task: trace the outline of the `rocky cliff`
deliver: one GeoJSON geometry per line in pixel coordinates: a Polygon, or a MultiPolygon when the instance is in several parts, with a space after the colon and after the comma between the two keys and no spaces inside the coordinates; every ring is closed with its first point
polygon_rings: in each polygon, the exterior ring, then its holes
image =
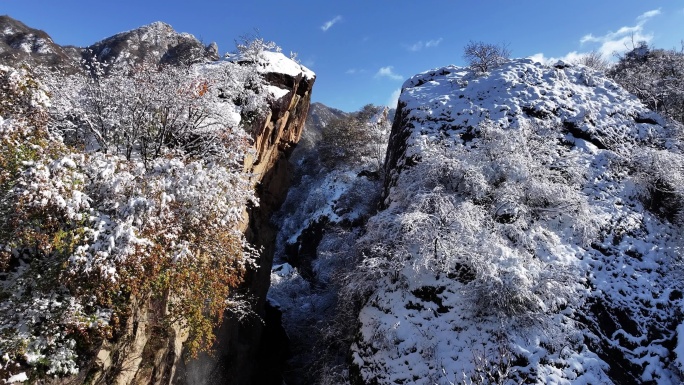
{"type": "Polygon", "coordinates": [[[677,384],[681,381],[682,358],[674,352],[682,347],[682,301],[680,269],[683,201],[681,126],[653,113],[621,87],[595,70],[561,62],[549,66],[527,60],[513,60],[481,76],[466,68],[443,67],[417,75],[404,83],[387,153],[383,210],[370,220],[361,245],[365,247],[360,277],[348,288],[363,298],[358,334],[352,349],[352,384],[551,383],[677,384]]]}
{"type": "Polygon", "coordinates": [[[248,320],[241,320],[227,313],[219,330],[213,351],[196,359],[186,359],[183,355],[183,342],[187,337],[182,330],[174,328],[161,332],[149,320],[165,307],[164,303],[151,302],[134,306],[136,314],[131,320],[126,335],[119,339],[125,342],[100,350],[97,354],[97,361],[89,373],[93,380],[121,384],[216,384],[221,383],[252,384],[260,345],[266,317],[266,294],[268,290],[276,231],[270,222],[270,216],[280,205],[286,196],[292,171],[287,159],[301,137],[309,107],[315,76],[312,72],[285,58],[282,54],[265,52],[265,56],[272,65],[263,66],[261,72],[271,92],[277,96],[264,116],[252,124],[253,151],[244,161],[244,169],[252,174],[252,181],[260,205],[248,209],[241,229],[253,245],[260,249],[258,267],[248,271],[241,292],[253,301],[253,314],[248,320]]]}
{"type": "Polygon", "coordinates": [[[253,151],[244,161],[244,168],[253,175],[252,182],[259,199],[259,205],[248,209],[242,227],[248,240],[261,251],[257,267],[248,271],[241,292],[253,300],[253,316],[246,320],[241,320],[227,313],[217,334],[217,340],[211,354],[202,354],[196,359],[187,359],[183,355],[183,343],[187,337],[183,330],[172,328],[161,332],[151,321],[164,309],[165,303],[150,302],[134,305],[135,315],[129,322],[126,334],[119,339],[124,342],[100,350],[89,374],[94,382],[102,381],[119,384],[252,384],[255,372],[262,334],[266,325],[266,296],[269,286],[276,230],[270,222],[271,215],[280,206],[287,193],[292,172],[288,159],[302,134],[309,107],[315,76],[312,72],[288,60],[282,54],[266,53],[270,60],[286,60],[286,66],[266,66],[262,73],[269,87],[275,87],[279,96],[264,117],[254,122],[252,127],[253,151]]]}
{"type": "Polygon", "coordinates": [[[277,230],[270,221],[271,216],[280,206],[287,195],[293,170],[288,160],[302,134],[309,109],[315,74],[287,60],[285,70],[276,63],[285,58],[280,54],[272,54],[272,65],[264,67],[262,71],[269,84],[287,92],[272,107],[265,118],[255,123],[253,131],[254,156],[245,160],[245,167],[253,173],[255,186],[260,202],[258,207],[251,207],[245,229],[248,239],[262,250],[258,268],[250,272],[246,280],[245,293],[253,297],[255,301],[255,310],[258,317],[243,321],[227,316],[217,335],[217,341],[213,355],[204,355],[197,360],[188,362],[176,379],[176,383],[199,384],[218,384],[222,383],[241,384],[264,383],[259,379],[269,372],[275,371],[275,362],[261,369],[267,372],[254,372],[260,363],[258,357],[265,327],[270,327],[266,306],[266,296],[270,283],[270,271],[273,260],[277,230]]]}
{"type": "MultiPolygon", "coordinates": [[[[260,203],[244,212],[240,229],[251,243],[260,249],[258,265],[247,272],[241,293],[253,301],[253,316],[243,323],[227,313],[220,329],[213,354],[202,356],[196,360],[185,360],[183,344],[187,338],[186,331],[174,326],[165,328],[159,321],[167,310],[167,299],[138,295],[130,305],[130,316],[126,317],[121,335],[87,353],[93,359],[79,367],[78,374],[70,378],[56,379],[55,383],[165,384],[176,383],[182,384],[223,383],[247,384],[251,383],[265,318],[265,299],[269,284],[275,233],[268,219],[284,199],[288,188],[291,170],[287,159],[300,139],[309,107],[315,74],[277,52],[261,52],[258,71],[263,81],[263,90],[269,94],[269,105],[262,117],[254,120],[246,130],[252,137],[252,149],[244,159],[244,170],[251,175],[251,182],[260,203]]],[[[0,48],[4,64],[15,65],[19,62],[47,66],[55,69],[75,68],[81,55],[93,55],[101,60],[118,62],[123,61],[175,64],[191,64],[219,58],[215,44],[204,48],[192,35],[176,33],[168,24],[156,23],[106,39],[86,49],[65,49],[55,44],[44,32],[33,30],[10,18],[2,17],[3,33],[0,48]]],[[[79,363],[87,362],[81,357],[79,363]]]]}

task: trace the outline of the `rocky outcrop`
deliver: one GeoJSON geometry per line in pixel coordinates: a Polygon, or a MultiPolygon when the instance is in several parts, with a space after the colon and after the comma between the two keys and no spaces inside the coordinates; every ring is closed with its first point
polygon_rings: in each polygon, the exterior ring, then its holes
{"type": "Polygon", "coordinates": [[[524,59],[512,60],[484,75],[454,65],[418,74],[404,83],[387,151],[385,167],[386,175],[382,210],[369,220],[364,242],[373,246],[359,268],[365,269],[349,288],[372,286],[362,309],[350,356],[352,384],[430,384],[448,382],[523,383],[640,383],[681,384],[682,313],[681,280],[674,271],[679,271],[682,222],[675,217],[682,209],[681,169],[684,162],[680,138],[682,127],[667,122],[606,76],[587,67],[559,62],[550,66],[524,59]],[[657,194],[666,190],[670,196],[661,199],[657,194]]]}
{"type": "Polygon", "coordinates": [[[269,286],[276,230],[270,223],[270,216],[279,207],[286,195],[291,175],[291,167],[288,162],[288,158],[301,136],[310,103],[311,91],[316,77],[303,67],[301,72],[293,76],[280,74],[274,77],[264,73],[266,79],[286,79],[286,82],[268,82],[269,86],[288,91],[285,95],[275,100],[264,118],[255,122],[252,129],[253,151],[244,161],[245,170],[253,175],[252,182],[259,198],[259,206],[248,209],[242,228],[250,242],[261,250],[258,267],[249,271],[242,288],[243,294],[254,300],[254,316],[247,320],[238,320],[227,313],[221,327],[216,333],[217,341],[211,354],[202,354],[196,359],[187,360],[183,355],[183,344],[187,338],[185,331],[177,327],[167,328],[156,322],[166,310],[166,301],[145,299],[131,305],[131,315],[126,321],[125,333],[117,338],[115,343],[106,343],[95,355],[96,359],[84,373],[82,379],[89,379],[92,383],[123,384],[210,384],[221,383],[242,384],[260,383],[252,381],[260,341],[267,317],[266,296],[269,286]]]}
{"type": "MultiPolygon", "coordinates": [[[[264,52],[265,61],[259,70],[264,79],[266,89],[274,98],[266,115],[252,123],[253,150],[244,160],[244,170],[250,174],[260,203],[245,213],[241,229],[251,243],[261,250],[258,267],[248,272],[241,293],[254,300],[254,316],[243,323],[227,314],[219,331],[214,352],[186,363],[183,353],[183,345],[187,338],[187,331],[175,326],[162,325],[163,316],[167,311],[167,300],[163,298],[138,297],[131,302],[129,314],[112,322],[122,325],[121,332],[85,354],[79,362],[79,373],[72,378],[55,379],[53,383],[132,384],[193,384],[216,383],[251,384],[258,347],[264,328],[263,319],[267,319],[265,298],[269,286],[275,236],[275,230],[270,223],[270,216],[284,200],[292,176],[288,159],[301,136],[309,109],[315,74],[279,53],[264,52]]],[[[0,63],[10,65],[26,63],[69,72],[79,71],[81,55],[103,61],[163,64],[190,64],[218,59],[218,48],[214,43],[205,47],[192,35],[176,32],[167,24],[158,22],[108,38],[85,49],[59,46],[44,32],[32,29],[6,16],[0,18],[0,63]]]]}
{"type": "Polygon", "coordinates": [[[166,304],[162,301],[143,300],[138,304],[133,304],[124,335],[120,336],[115,344],[103,346],[98,353],[87,377],[95,383],[128,384],[215,384],[220,383],[243,384],[260,383],[253,381],[259,345],[267,317],[266,296],[269,286],[276,230],[270,222],[270,216],[280,205],[286,196],[291,176],[291,167],[287,160],[301,137],[310,104],[311,92],[315,79],[313,73],[301,67],[300,73],[288,74],[263,73],[269,87],[275,87],[283,91],[284,95],[274,101],[270,109],[262,119],[255,122],[252,127],[253,151],[244,161],[245,170],[252,175],[252,182],[259,198],[259,206],[248,209],[241,229],[252,244],[261,250],[257,268],[248,271],[242,290],[243,294],[253,299],[254,316],[246,320],[239,320],[227,312],[220,328],[216,333],[217,339],[212,354],[202,354],[196,359],[187,360],[183,355],[183,344],[187,338],[185,331],[175,327],[165,328],[155,322],[165,310],[166,304]]]}

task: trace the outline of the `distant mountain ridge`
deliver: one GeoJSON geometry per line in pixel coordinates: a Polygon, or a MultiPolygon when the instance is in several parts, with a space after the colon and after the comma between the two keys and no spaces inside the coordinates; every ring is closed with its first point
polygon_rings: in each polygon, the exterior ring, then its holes
{"type": "Polygon", "coordinates": [[[350,114],[341,110],[327,106],[319,102],[311,103],[311,106],[305,124],[305,129],[301,140],[300,145],[307,147],[314,145],[320,141],[322,137],[322,130],[332,121],[347,116],[350,114]]]}
{"type": "Polygon", "coordinates": [[[55,43],[49,35],[44,31],[28,27],[23,23],[4,14],[0,19],[0,64],[15,66],[26,64],[33,66],[42,65],[57,67],[73,72],[78,67],[82,49],[71,46],[61,46],[55,43]]]}
{"type": "Polygon", "coordinates": [[[28,27],[23,23],[6,15],[0,17],[0,64],[15,66],[26,64],[33,66],[44,66],[70,73],[75,72],[82,68],[82,61],[96,58],[100,61],[117,63],[128,62],[138,64],[144,62],[151,64],[190,64],[219,60],[219,52],[216,43],[205,45],[191,34],[176,32],[168,23],[156,22],[106,38],[87,47],[62,46],[54,42],[50,36],[44,31],[28,27]]]}
{"type": "Polygon", "coordinates": [[[214,61],[219,59],[218,47],[215,43],[205,46],[191,34],[177,32],[168,24],[161,22],[155,22],[129,31],[123,32],[102,40],[86,48],[84,52],[85,55],[92,55],[100,61],[107,62],[116,62],[130,59],[139,62],[145,62],[165,64],[192,64],[204,61],[214,61]]]}

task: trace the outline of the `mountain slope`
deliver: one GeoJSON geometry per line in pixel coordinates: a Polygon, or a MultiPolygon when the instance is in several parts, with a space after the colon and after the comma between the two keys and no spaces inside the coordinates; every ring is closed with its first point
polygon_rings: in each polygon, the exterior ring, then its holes
{"type": "Polygon", "coordinates": [[[353,383],[365,384],[539,383],[678,383],[679,360],[672,352],[677,340],[676,327],[682,319],[681,280],[676,273],[681,263],[681,219],[683,196],[681,144],[672,139],[682,129],[646,109],[637,99],[596,71],[560,62],[548,67],[528,60],[514,60],[481,77],[466,68],[446,67],[416,75],[404,84],[387,154],[384,210],[370,220],[360,245],[364,256],[359,274],[347,290],[361,302],[359,334],[353,346],[353,383]]]}

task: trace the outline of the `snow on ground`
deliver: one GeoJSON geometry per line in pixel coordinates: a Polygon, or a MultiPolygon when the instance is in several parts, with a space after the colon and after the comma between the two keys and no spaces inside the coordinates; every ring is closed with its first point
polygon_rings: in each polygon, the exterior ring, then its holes
{"type": "MultiPolygon", "coordinates": [[[[450,66],[418,74],[404,83],[397,114],[402,124],[389,143],[404,134],[406,140],[390,149],[388,208],[370,220],[365,242],[371,245],[365,263],[370,279],[379,283],[360,313],[361,333],[353,349],[353,364],[367,383],[443,384],[529,380],[534,383],[585,384],[635,382],[678,383],[670,347],[677,338],[675,329],[681,316],[681,282],[671,273],[679,262],[681,228],[645,209],[643,179],[635,174],[640,165],[635,155],[660,150],[679,158],[659,116],[645,109],[638,100],[607,78],[591,69],[559,62],[550,67],[525,59],[511,61],[480,78],[468,69],[450,66]]],[[[681,366],[681,342],[676,362],[681,366]]]]}

